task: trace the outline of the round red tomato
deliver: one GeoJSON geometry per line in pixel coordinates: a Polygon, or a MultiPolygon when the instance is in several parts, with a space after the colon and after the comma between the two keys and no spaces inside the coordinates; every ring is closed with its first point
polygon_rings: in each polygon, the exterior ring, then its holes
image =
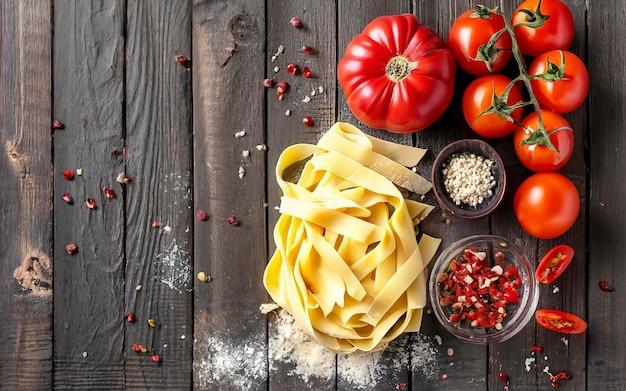
{"type": "Polygon", "coordinates": [[[358,35],[348,44],[344,57],[339,61],[337,73],[339,83],[345,93],[348,105],[355,117],[368,126],[398,133],[407,133],[422,130],[437,120],[445,111],[452,100],[456,67],[453,55],[442,40],[432,29],[420,24],[415,16],[411,14],[382,16],[375,19],[358,35]]]}
{"type": "Polygon", "coordinates": [[[571,52],[562,50],[554,50],[540,55],[534,59],[528,69],[528,74],[533,76],[544,75],[540,77],[534,77],[531,81],[533,91],[541,106],[559,113],[568,113],[579,107],[586,98],[589,87],[589,78],[587,68],[580,58],[571,52]]]}
{"type": "Polygon", "coordinates": [[[573,314],[559,310],[549,309],[536,310],[535,317],[537,322],[542,326],[550,330],[566,334],[579,334],[584,332],[587,327],[587,323],[579,317],[573,314]]]}
{"type": "Polygon", "coordinates": [[[572,155],[574,146],[574,133],[569,123],[559,114],[545,110],[541,110],[541,114],[546,133],[539,130],[540,126],[537,112],[533,112],[523,119],[521,123],[522,127],[517,127],[513,136],[514,148],[517,155],[522,164],[528,168],[536,172],[547,171],[556,171],[563,167],[570,159],[572,155]],[[546,145],[546,138],[550,141],[556,150],[552,149],[546,145]]]}
{"type": "Polygon", "coordinates": [[[518,6],[512,17],[512,25],[518,25],[514,30],[517,41],[521,52],[526,55],[535,56],[548,51],[569,48],[574,38],[574,20],[571,12],[565,4],[558,0],[542,0],[539,14],[535,12],[537,10],[538,0],[526,0],[518,6]],[[532,24],[543,19],[543,25],[535,28],[524,25],[522,25],[528,23],[532,24]],[[534,15],[532,17],[522,10],[528,11],[534,15]]]}
{"type": "MultiPolygon", "coordinates": [[[[481,115],[486,110],[494,108],[500,108],[513,105],[522,101],[522,95],[518,84],[514,85],[510,90],[506,101],[502,95],[512,80],[505,76],[496,74],[492,75],[481,76],[468,85],[463,95],[462,102],[463,113],[466,121],[472,130],[483,137],[494,139],[504,137],[512,133],[518,127],[515,122],[510,121],[499,115],[493,112],[481,115]],[[498,97],[493,97],[495,93],[498,97]]],[[[519,107],[506,114],[519,123],[523,113],[523,108],[519,107]]]]}
{"type": "Polygon", "coordinates": [[[514,213],[521,227],[532,236],[542,239],[553,239],[567,232],[574,225],[580,210],[580,200],[578,192],[573,183],[565,176],[556,172],[541,172],[534,174],[525,180],[518,188],[514,197],[514,213]]]}
{"type": "Polygon", "coordinates": [[[575,253],[574,249],[570,245],[562,244],[551,248],[541,260],[537,268],[535,275],[538,281],[545,284],[549,284],[556,280],[565,270],[569,265],[575,253]]]}
{"type": "Polygon", "coordinates": [[[492,35],[505,27],[505,22],[501,15],[491,13],[485,6],[477,9],[468,10],[457,18],[451,27],[447,42],[448,47],[453,53],[459,66],[467,72],[473,75],[484,75],[502,70],[507,64],[511,57],[511,36],[505,32],[497,39],[493,48],[484,53],[484,57],[479,56],[478,51],[481,46],[488,43],[492,35]],[[491,70],[484,60],[475,60],[478,58],[491,58],[491,70]]]}

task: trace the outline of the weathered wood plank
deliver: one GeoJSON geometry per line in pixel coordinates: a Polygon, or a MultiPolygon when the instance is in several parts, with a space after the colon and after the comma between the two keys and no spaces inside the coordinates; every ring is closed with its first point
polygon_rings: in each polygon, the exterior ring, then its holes
{"type": "Polygon", "coordinates": [[[54,337],[55,389],[122,389],[124,382],[123,376],[124,314],[124,197],[115,176],[123,170],[124,88],[124,33],[125,13],[124,2],[91,3],[67,1],[56,1],[54,11],[54,117],[62,120],[67,128],[54,134],[54,224],[55,256],[54,337]],[[69,181],[62,177],[63,169],[82,170],[82,174],[69,181]],[[116,190],[117,198],[107,199],[102,192],[105,186],[116,190]],[[78,245],[78,253],[70,256],[64,249],[69,242],[78,245]],[[73,205],[61,201],[62,193],[70,193],[74,199],[73,205]],[[90,197],[95,198],[96,208],[92,210],[86,207],[85,200],[90,197]],[[99,369],[86,378],[87,367],[99,369]]]}
{"type": "Polygon", "coordinates": [[[626,383],[626,374],[621,368],[626,367],[626,356],[621,352],[626,344],[626,337],[623,332],[623,313],[621,302],[626,267],[621,257],[626,251],[626,224],[626,210],[624,200],[624,179],[623,168],[626,164],[623,152],[626,140],[623,130],[626,114],[624,103],[626,80],[623,61],[626,56],[626,49],[622,38],[626,33],[624,18],[626,14],[626,5],[620,1],[610,1],[601,3],[593,1],[589,3],[587,49],[587,61],[590,74],[589,121],[589,135],[588,139],[590,179],[589,184],[588,262],[587,273],[588,298],[587,303],[588,336],[587,389],[622,389],[626,383]],[[607,281],[617,289],[612,293],[601,291],[598,286],[600,281],[607,281]]]}
{"type": "Polygon", "coordinates": [[[193,87],[194,159],[194,206],[208,211],[209,221],[194,226],[194,272],[203,271],[213,279],[205,284],[196,283],[194,290],[195,332],[194,361],[194,389],[253,390],[267,390],[267,330],[265,318],[259,311],[259,305],[267,300],[262,278],[266,257],[265,216],[265,153],[255,147],[265,142],[264,125],[264,93],[262,82],[264,78],[265,1],[193,1],[193,87]],[[235,216],[239,225],[230,225],[227,218],[235,216]],[[238,173],[241,166],[246,174],[240,179],[238,173]],[[234,137],[239,131],[246,131],[242,137],[234,137]]]}
{"type": "Polygon", "coordinates": [[[0,223],[3,228],[0,237],[0,310],[2,321],[0,340],[3,350],[0,366],[0,388],[12,389],[47,390],[52,388],[52,258],[52,247],[50,198],[52,194],[51,174],[51,74],[52,52],[51,5],[30,1],[5,1],[0,4],[0,73],[4,77],[0,86],[0,143],[2,150],[0,157],[0,223]]]}
{"type": "MultiPolygon", "coordinates": [[[[336,7],[335,2],[327,2],[323,5],[304,1],[286,1],[268,1],[266,58],[265,63],[266,77],[288,82],[290,86],[287,94],[280,101],[272,88],[266,91],[268,162],[267,180],[268,184],[268,232],[270,257],[275,248],[272,232],[279,215],[276,207],[280,205],[281,192],[276,183],[275,174],[276,163],[281,152],[290,145],[300,143],[316,144],[322,132],[330,128],[336,118],[335,104],[336,94],[336,41],[336,7]],[[301,73],[294,75],[287,73],[286,66],[291,63],[297,64],[300,68],[309,67],[313,73],[313,78],[304,78],[301,73]],[[300,17],[304,26],[298,30],[290,25],[291,17],[300,17]],[[305,116],[310,116],[314,122],[315,127],[306,127],[302,121],[305,116]],[[309,56],[301,51],[303,46],[311,47],[315,53],[309,56]],[[272,60],[282,44],[284,52],[272,60]],[[312,99],[308,102],[302,102],[307,95],[312,99]],[[279,71],[275,72],[273,67],[278,67],[279,71]],[[318,91],[321,85],[323,92],[318,91]]],[[[300,350],[294,351],[294,360],[280,355],[277,346],[281,338],[275,316],[270,316],[269,333],[270,378],[269,382],[271,390],[296,389],[333,389],[335,384],[334,355],[329,353],[328,358],[333,361],[332,365],[324,365],[324,369],[318,367],[310,376],[301,369],[303,365],[297,362],[298,358],[304,361],[312,359],[309,354],[299,357],[300,350]]]]}
{"type": "Polygon", "coordinates": [[[193,315],[192,304],[193,270],[192,156],[191,111],[191,70],[175,62],[176,55],[191,56],[191,3],[186,0],[150,2],[127,1],[126,130],[127,155],[125,168],[127,176],[136,177],[136,182],[122,186],[126,204],[125,215],[126,225],[125,250],[127,259],[125,277],[125,312],[135,313],[136,323],[126,323],[124,350],[125,358],[125,380],[127,388],[189,390],[192,386],[193,315]],[[141,344],[161,356],[161,365],[152,363],[149,354],[137,354],[133,352],[133,344],[141,344]],[[156,328],[151,328],[147,322],[148,318],[156,321],[156,328]],[[153,221],[160,221],[160,228],[152,228],[153,221]],[[142,289],[137,292],[136,285],[142,285],[142,289]]]}

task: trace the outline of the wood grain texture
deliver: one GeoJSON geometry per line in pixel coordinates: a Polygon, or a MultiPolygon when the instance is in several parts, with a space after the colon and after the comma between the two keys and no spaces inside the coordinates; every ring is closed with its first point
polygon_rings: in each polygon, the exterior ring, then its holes
{"type": "Polygon", "coordinates": [[[123,2],[92,2],[55,1],[54,11],[54,117],[62,121],[66,128],[54,132],[54,234],[55,242],[54,355],[55,369],[54,384],[56,389],[123,389],[124,377],[113,375],[122,371],[124,364],[123,350],[124,344],[124,197],[115,176],[124,169],[122,152],[124,148],[124,34],[125,10],[123,2]],[[69,181],[62,177],[63,169],[82,170],[82,174],[69,181]],[[68,255],[64,245],[69,243],[75,243],[79,249],[76,255],[68,255]],[[113,189],[118,195],[113,199],[106,198],[102,192],[105,186],[113,189]],[[87,197],[94,197],[97,207],[93,210],[88,209],[85,204],[87,197]],[[75,202],[70,205],[61,200],[62,193],[70,193],[75,202]],[[93,377],[84,377],[85,368],[97,368],[93,377]]]}
{"type": "Polygon", "coordinates": [[[122,187],[126,203],[125,216],[126,235],[125,242],[126,261],[124,294],[125,300],[125,313],[132,312],[136,317],[136,323],[125,322],[124,352],[125,356],[125,384],[126,388],[188,390],[192,387],[193,316],[193,238],[192,187],[191,70],[175,62],[176,55],[191,56],[191,3],[186,0],[153,2],[127,1],[126,126],[125,140],[128,152],[124,168],[127,175],[137,180],[122,187]],[[151,362],[149,354],[139,355],[133,352],[133,344],[141,344],[162,357],[160,366],[151,362]],[[156,321],[156,328],[151,328],[147,322],[148,318],[156,321]],[[159,221],[162,227],[152,228],[153,221],[159,221]],[[138,285],[143,286],[140,291],[135,290],[138,285]]]}
{"type": "Polygon", "coordinates": [[[626,211],[624,197],[624,175],[622,167],[626,165],[623,151],[626,140],[623,130],[626,119],[625,101],[626,93],[626,81],[623,62],[626,53],[622,38],[626,33],[626,28],[623,21],[626,14],[626,6],[622,1],[594,2],[590,3],[588,18],[587,61],[590,74],[589,121],[589,191],[588,256],[587,277],[588,297],[586,305],[588,322],[587,389],[621,389],[626,383],[626,373],[622,370],[626,365],[626,358],[622,352],[626,341],[623,331],[623,319],[621,307],[621,294],[626,268],[621,256],[626,250],[625,231],[626,211]],[[601,291],[598,286],[600,281],[607,281],[617,290],[612,293],[601,291]]]}
{"type": "Polygon", "coordinates": [[[193,1],[193,87],[194,155],[194,204],[211,215],[206,223],[196,224],[194,231],[194,272],[203,271],[213,279],[205,284],[196,283],[194,290],[195,334],[194,359],[194,388],[200,390],[267,390],[266,317],[259,312],[259,305],[268,300],[261,280],[266,261],[265,212],[265,153],[255,147],[265,143],[264,94],[262,83],[264,77],[265,1],[193,1]],[[239,225],[228,224],[229,215],[238,218],[239,225]],[[246,174],[240,179],[238,172],[242,166],[246,174]],[[243,131],[245,135],[238,138],[235,134],[243,131]],[[250,151],[246,158],[242,151],[250,151]]]}
{"type": "MultiPolygon", "coordinates": [[[[302,143],[316,144],[321,135],[336,121],[335,103],[336,99],[336,48],[335,35],[336,5],[334,1],[329,1],[322,7],[307,1],[289,1],[282,0],[268,2],[267,26],[267,41],[265,65],[266,77],[288,82],[291,88],[281,101],[272,89],[266,90],[268,162],[267,180],[268,184],[268,230],[270,257],[275,249],[272,232],[279,215],[276,207],[280,205],[281,192],[277,185],[274,169],[279,156],[285,148],[293,144],[302,143]],[[286,72],[286,66],[291,63],[297,64],[300,68],[308,67],[313,71],[314,78],[304,78],[301,74],[291,75],[286,72]],[[303,23],[303,28],[297,29],[291,26],[290,21],[291,17],[300,17],[303,23]],[[302,119],[307,115],[313,119],[315,126],[311,127],[304,126],[302,119]],[[312,47],[314,55],[308,55],[302,52],[302,46],[312,47]],[[271,61],[282,44],[284,52],[271,61]],[[310,97],[310,102],[302,102],[306,96],[310,97]],[[279,71],[275,72],[273,67],[278,67],[279,71]],[[323,92],[318,92],[321,85],[323,92]],[[291,115],[286,115],[288,109],[291,115]]],[[[309,378],[301,376],[285,376],[286,373],[298,373],[297,362],[287,362],[283,357],[270,361],[270,373],[269,382],[271,390],[298,389],[333,389],[335,384],[335,373],[317,373],[309,378]]],[[[278,333],[275,322],[275,317],[270,317],[269,333],[270,349],[274,348],[278,333]]],[[[269,350],[269,357],[273,359],[277,355],[274,350],[269,350]]]]}
{"type": "Polygon", "coordinates": [[[0,342],[3,347],[0,362],[0,389],[14,389],[49,390],[52,386],[52,266],[51,201],[52,187],[50,179],[51,167],[51,66],[52,62],[51,45],[52,38],[50,5],[29,1],[5,1],[0,4],[0,74],[4,75],[0,88],[0,147],[0,223],[3,228],[0,238],[0,316],[2,323],[0,330],[0,342]]]}

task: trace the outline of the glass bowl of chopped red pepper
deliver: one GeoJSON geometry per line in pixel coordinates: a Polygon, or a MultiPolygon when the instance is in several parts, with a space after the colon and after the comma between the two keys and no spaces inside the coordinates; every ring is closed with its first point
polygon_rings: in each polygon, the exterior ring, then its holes
{"type": "Polygon", "coordinates": [[[483,344],[503,342],[518,333],[533,317],[539,298],[538,283],[534,277],[534,267],[520,248],[505,238],[493,235],[475,235],[457,241],[444,250],[435,262],[431,274],[429,285],[430,298],[434,313],[441,324],[452,334],[464,341],[483,344]]]}

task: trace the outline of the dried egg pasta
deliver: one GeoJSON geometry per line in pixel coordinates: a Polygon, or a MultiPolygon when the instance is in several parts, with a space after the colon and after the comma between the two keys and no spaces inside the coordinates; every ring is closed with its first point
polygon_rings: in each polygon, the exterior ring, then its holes
{"type": "Polygon", "coordinates": [[[431,183],[405,167],[416,165],[424,155],[425,150],[384,141],[368,136],[348,123],[336,123],[319,141],[317,145],[297,144],[285,149],[277,162],[276,176],[283,193],[280,208],[281,215],[274,229],[275,251],[265,270],[264,284],[273,300],[292,314],[304,331],[335,352],[344,353],[378,350],[402,333],[419,330],[423,308],[426,304],[427,274],[426,266],[438,248],[440,240],[423,234],[418,244],[416,224],[430,213],[432,206],[404,198],[396,185],[420,194],[430,191],[431,183]],[[296,184],[285,179],[287,168],[306,161],[296,184]]]}

